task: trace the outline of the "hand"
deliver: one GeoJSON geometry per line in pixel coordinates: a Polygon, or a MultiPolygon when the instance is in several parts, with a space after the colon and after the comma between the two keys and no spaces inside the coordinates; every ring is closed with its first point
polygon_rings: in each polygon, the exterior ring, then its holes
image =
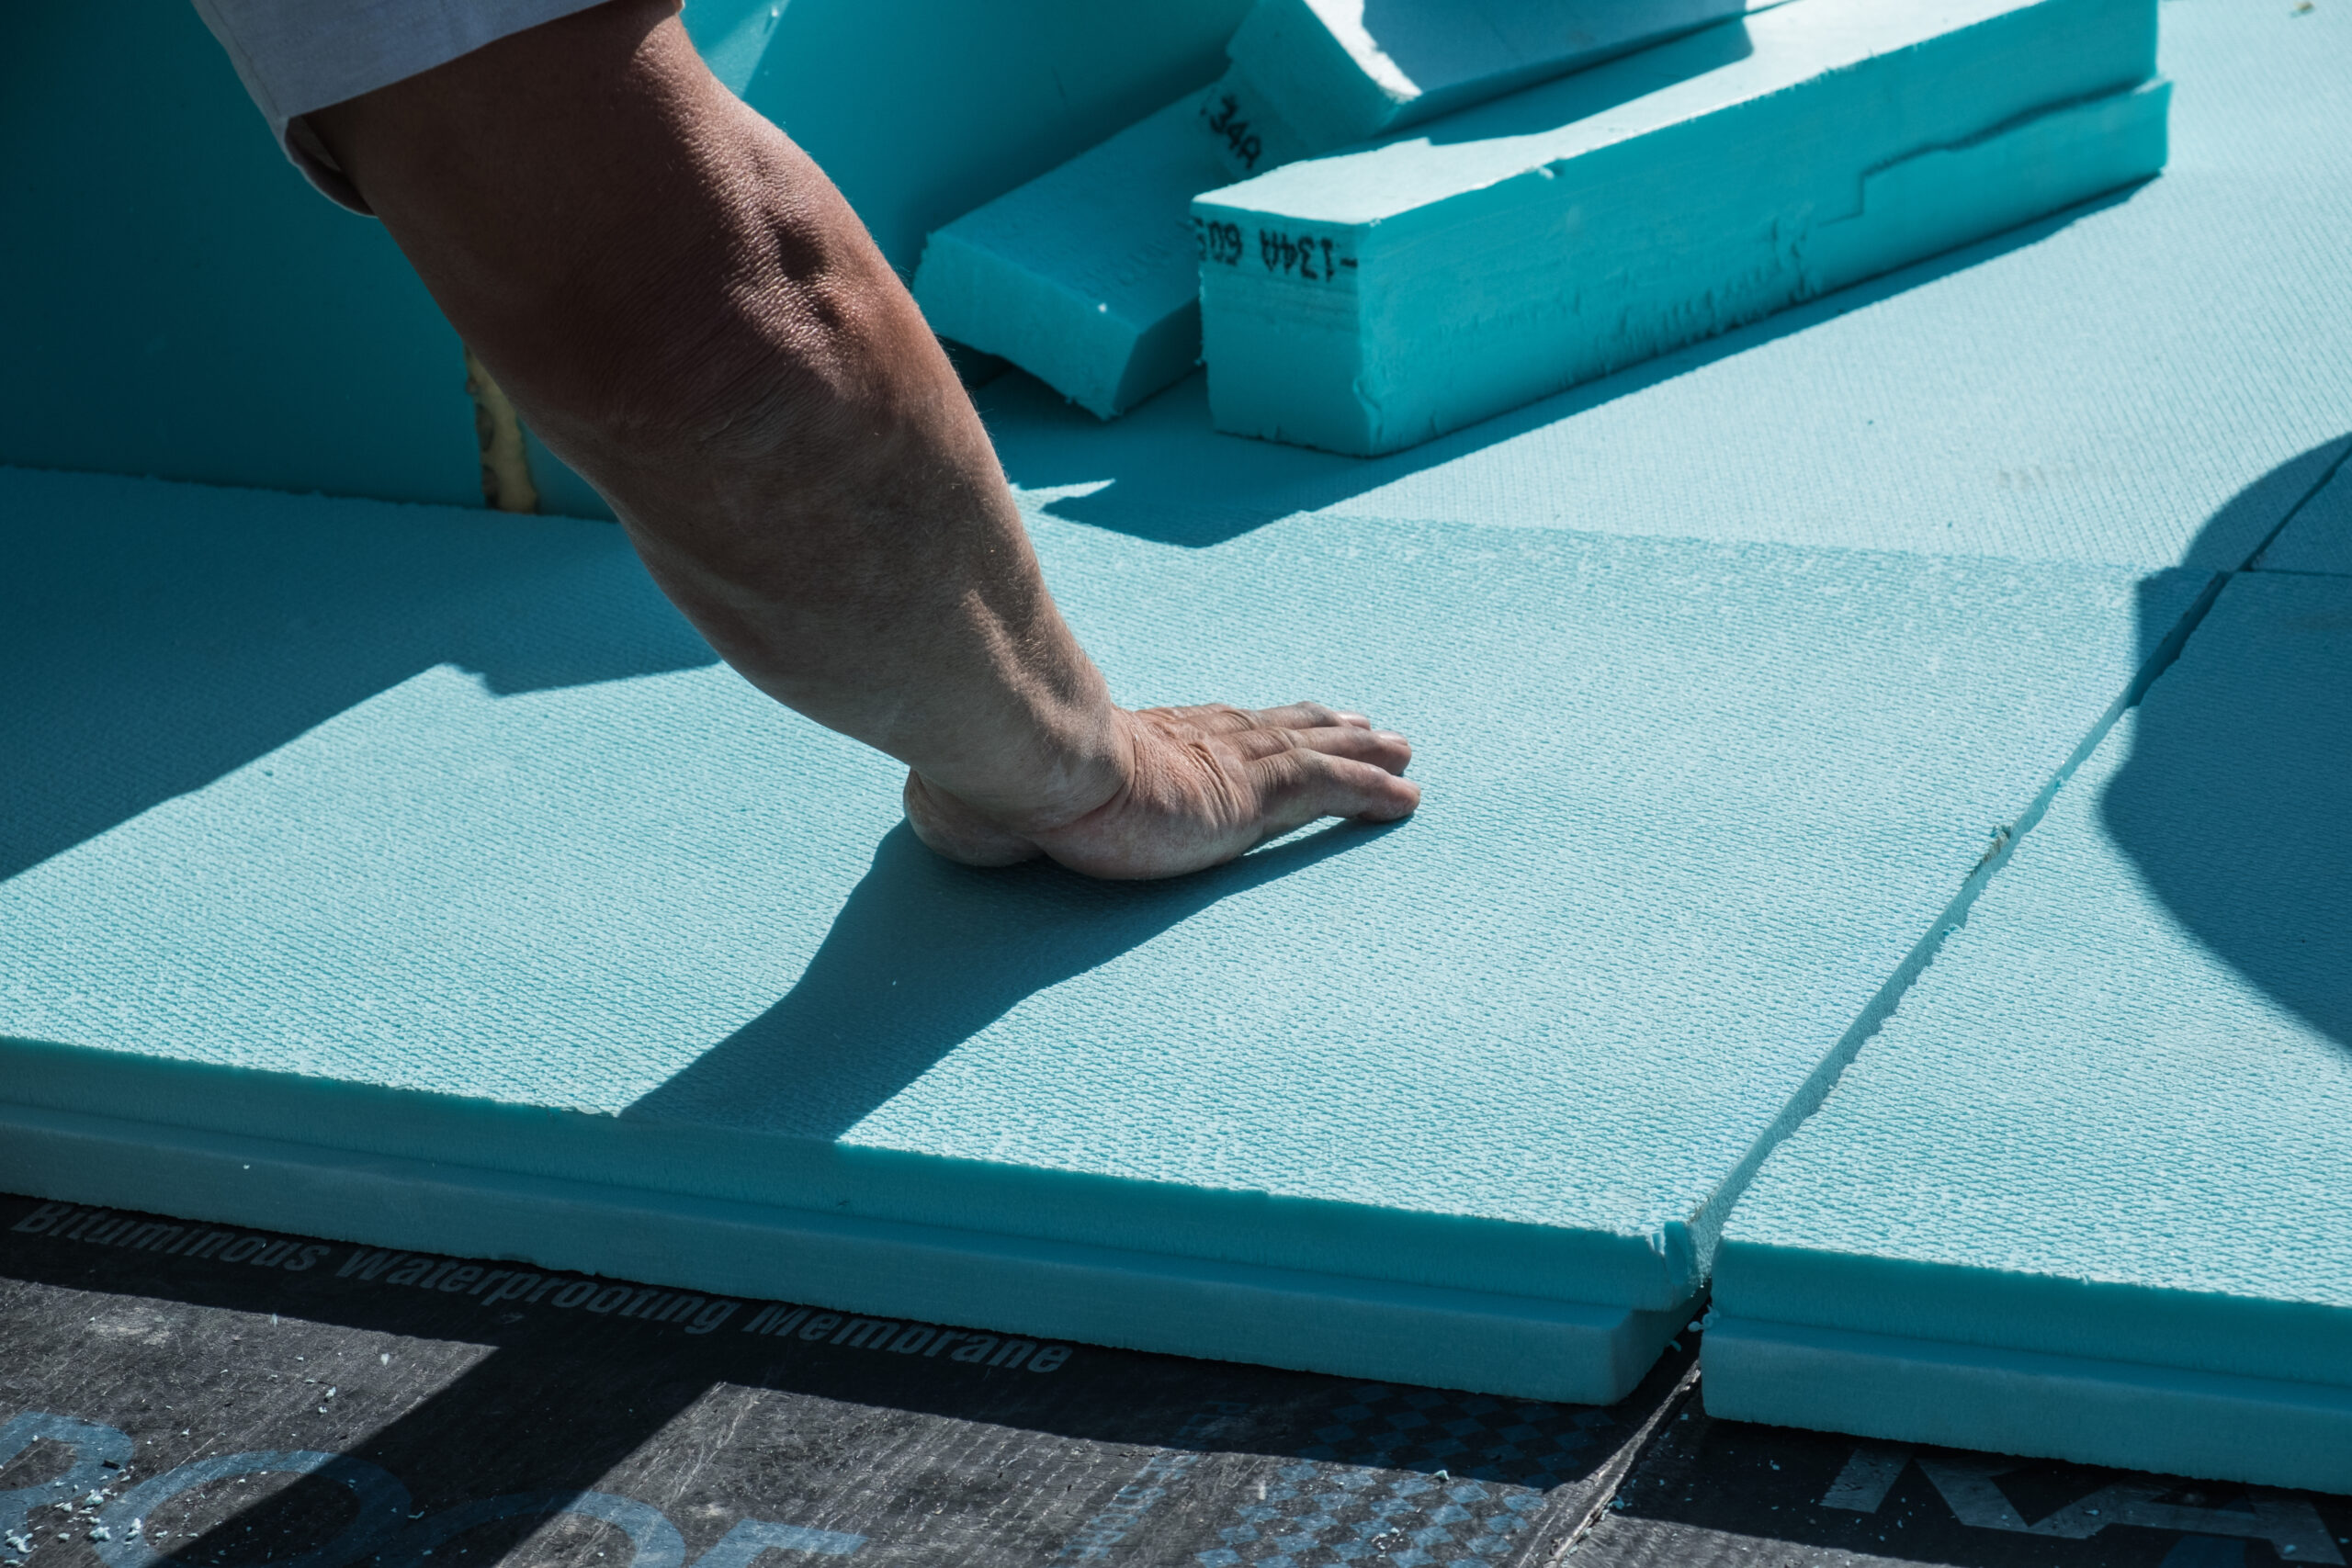
{"type": "Polygon", "coordinates": [[[948,858],[977,865],[1004,865],[1044,855],[1089,876],[1126,879],[1171,876],[1221,863],[1272,838],[1328,815],[1389,822],[1411,814],[1419,803],[1419,786],[1400,776],[1412,754],[1403,736],[1375,729],[1365,716],[1305,703],[1255,711],[1220,705],[1119,711],[1125,743],[1124,774],[1108,795],[1065,820],[1016,827],[985,813],[910,772],[903,794],[910,824],[925,844],[948,858]]]}

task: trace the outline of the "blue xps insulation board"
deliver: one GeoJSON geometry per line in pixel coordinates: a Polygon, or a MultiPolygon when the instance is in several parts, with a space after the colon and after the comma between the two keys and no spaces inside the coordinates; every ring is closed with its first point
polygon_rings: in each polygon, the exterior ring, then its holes
{"type": "Polygon", "coordinates": [[[1363,456],[1394,452],[1814,298],[2150,177],[2165,164],[2169,87],[2155,73],[2156,0],[1796,0],[1349,152],[1299,161],[1194,200],[1204,240],[1201,272],[1203,349],[1217,429],[1363,456]]]}
{"type": "Polygon", "coordinates": [[[2346,1171],[2352,1168],[2352,581],[2252,571],[2233,577],[2176,662],[2069,783],[1816,1115],[1770,1157],[1734,1215],[1716,1265],[1717,1321],[1703,1349],[1708,1409],[1722,1416],[2199,1476],[2352,1491],[2352,1224],[2346,1224],[2346,1171]]]}
{"type": "Polygon", "coordinates": [[[1194,95],[1187,95],[1079,156],[932,233],[912,283],[916,299],[933,330],[946,338],[1008,358],[1099,418],[1110,419],[1182,378],[1198,364],[1200,335],[1195,243],[1186,212],[1192,196],[1224,182],[1223,171],[1196,124],[1194,95]]]}
{"type": "Polygon", "coordinates": [[[611,527],[20,471],[5,475],[0,790],[14,806],[0,905],[0,1189],[910,1315],[953,1310],[984,1326],[1536,1396],[1602,1401],[1631,1386],[1702,1281],[1737,1183],[1826,1079],[2012,823],[2111,708],[2144,657],[2138,628],[2185,612],[2203,579],[2090,568],[1458,527],[1327,524],[1266,528],[1206,552],[1046,521],[1038,546],[1071,620],[1127,699],[1323,697],[1361,706],[1415,737],[1428,805],[1405,826],[1306,832],[1225,870],[1156,886],[1091,885],[1046,866],[975,873],[930,857],[899,824],[895,768],[763,699],[711,658],[649,588],[611,527]]]}
{"type": "Polygon", "coordinates": [[[1745,0],[1618,0],[1566,13],[1542,0],[1499,0],[1474,16],[1450,6],[1407,7],[1368,18],[1383,38],[1363,33],[1366,18],[1327,16],[1286,0],[1256,6],[1234,39],[1235,68],[1204,97],[1195,91],[928,235],[912,287],[932,328],[944,337],[1011,360],[1099,418],[1113,418],[1182,378],[1200,362],[1197,241],[1188,209],[1194,196],[1274,163],[1353,142],[1396,118],[1420,119],[1746,9],[1745,0]],[[1278,95],[1315,133],[1306,139],[1272,111],[1261,86],[1291,88],[1278,95]],[[1425,85],[1399,100],[1389,95],[1407,68],[1425,85]],[[1366,116],[1381,123],[1351,130],[1366,116]]]}

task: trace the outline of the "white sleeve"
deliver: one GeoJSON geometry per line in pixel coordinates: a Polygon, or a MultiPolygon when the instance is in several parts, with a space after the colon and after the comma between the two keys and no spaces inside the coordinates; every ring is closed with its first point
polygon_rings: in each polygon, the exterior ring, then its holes
{"type": "Polygon", "coordinates": [[[359,212],[368,209],[300,117],[443,63],[510,34],[588,8],[600,0],[193,0],[200,16],[227,51],[241,79],[291,160],[325,195],[359,212]]]}

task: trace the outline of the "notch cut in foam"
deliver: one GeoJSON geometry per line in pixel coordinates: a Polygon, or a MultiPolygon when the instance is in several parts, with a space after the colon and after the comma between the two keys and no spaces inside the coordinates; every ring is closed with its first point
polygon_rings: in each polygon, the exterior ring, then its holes
{"type": "Polygon", "coordinates": [[[2352,1490],[2352,1231],[2343,1224],[2344,1173],[2352,1164],[2352,581],[2249,571],[2233,579],[2176,662],[2070,782],[1818,1113],[1769,1159],[1731,1220],[1714,1282],[1719,1321],[1704,1347],[1709,1408],[1720,1416],[2167,1472],[2335,1491],[2352,1490]]]}
{"type": "Polygon", "coordinates": [[[1774,0],[1405,0],[1367,6],[1363,0],[1257,0],[1227,45],[1229,71],[1202,100],[1202,119],[1225,166],[1234,177],[1247,177],[1296,159],[1365,141],[1762,7],[1774,0]]]}
{"type": "Polygon", "coordinates": [[[1993,830],[2036,795],[2137,667],[2134,579],[2116,570],[1321,520],[1188,550],[1041,519],[1035,536],[1057,599],[1127,701],[1335,699],[1411,734],[1430,808],[1385,832],[1335,826],[1269,846],[1228,868],[1159,886],[1091,884],[1045,865],[978,873],[931,857],[899,825],[897,768],[774,705],[709,658],[606,526],[21,472],[5,475],[0,791],[17,804],[0,888],[1,1186],[390,1245],[511,1255],[688,1287],[934,1316],[971,1273],[980,1325],[1541,1397],[1604,1401],[1630,1387],[1704,1278],[1728,1197],[1971,878],[1993,830]]]}
{"type": "Polygon", "coordinates": [[[1355,151],[1297,162],[1194,201],[1204,239],[1201,301],[1212,413],[1217,429],[1359,455],[1390,452],[2154,174],[2165,162],[2167,86],[2155,82],[2154,0],[1957,0],[1890,7],[1870,0],[1797,0],[1734,26],[1716,27],[1355,151]]]}

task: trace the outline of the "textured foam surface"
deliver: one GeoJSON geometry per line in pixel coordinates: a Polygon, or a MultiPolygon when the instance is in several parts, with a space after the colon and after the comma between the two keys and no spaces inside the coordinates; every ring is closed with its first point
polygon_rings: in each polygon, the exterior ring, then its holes
{"type": "MultiPolygon", "coordinates": [[[[1407,826],[1305,834],[1219,872],[1149,887],[1091,885],[1048,867],[972,873],[929,857],[899,825],[891,765],[766,702],[708,657],[648,589],[613,529],[19,472],[6,477],[6,775],[13,874],[0,888],[2,1079],[17,1106],[399,1159],[672,1196],[1241,1267],[1317,1271],[1375,1287],[1521,1297],[1532,1311],[1670,1309],[1700,1282],[1729,1189],[1961,892],[1997,825],[2014,820],[2115,698],[2138,663],[2133,580],[2116,570],[1480,530],[1317,524],[1264,530],[1206,553],[1047,524],[1038,542],[1070,618],[1128,699],[1333,697],[1413,734],[1430,806],[1407,826]]],[[[1562,1370],[1496,1364],[1419,1371],[1506,1389],[1562,1370]]],[[[1123,1342],[1197,1348],[1145,1304],[1123,1342]]],[[[1328,1366],[1308,1317],[1289,1359],[1328,1366]]],[[[2157,591],[2177,612],[2197,581],[2157,591]]]]}
{"type": "Polygon", "coordinates": [[[1212,412],[1218,429],[1363,455],[1390,452],[2154,174],[2164,164],[2166,87],[2143,85],[2155,70],[2155,0],[1946,0],[1890,7],[1871,0],[1800,0],[1454,116],[1363,150],[1300,161],[1194,200],[1206,234],[1200,294],[1212,412]]]}
{"type": "Polygon", "coordinates": [[[2297,510],[2279,535],[2263,552],[2257,566],[2273,570],[2352,574],[2352,468],[2340,465],[2334,477],[2297,510]]]}
{"type": "Polygon", "coordinates": [[[2070,783],[1816,1115],[1768,1161],[1734,1215],[1718,1261],[1715,1299],[1731,1334],[1709,1340],[1708,1400],[1718,1413],[1995,1450],[2338,1490],[2352,1488],[2352,1228],[2344,1224],[2344,1172],[2352,1167],[2352,581],[2255,571],[2233,579],[2177,662],[2070,783]],[[1891,1396],[1876,1371],[1888,1359],[1943,1364],[1942,1388],[1891,1396]],[[2279,1423],[2208,1418],[2213,1402],[2286,1412],[2279,1423]],[[2010,1353],[2006,1375],[1951,1373],[1977,1350],[2010,1353]],[[2098,1421],[2072,1407],[2085,1384],[2107,1388],[2098,1421]],[[1810,1352],[1770,1351],[1791,1325],[1810,1352]]]}
{"type": "Polygon", "coordinates": [[[933,233],[914,278],[915,296],[935,333],[1018,364],[1097,417],[1110,418],[1182,378],[1197,364],[1200,340],[1196,248],[1187,209],[1192,196],[1223,182],[1223,172],[1194,125],[1195,99],[1190,95],[1052,171],[933,233]]]}
{"type": "Polygon", "coordinates": [[[1414,0],[1367,6],[1361,0],[1257,0],[1227,46],[1232,68],[1209,96],[1206,115],[1214,146],[1236,177],[1378,136],[1756,8],[1752,0],[1414,0]]]}
{"type": "Polygon", "coordinates": [[[1011,474],[1040,509],[1100,525],[1202,544],[1295,512],[2141,564],[2238,565],[2321,476],[2352,428],[2352,316],[2333,283],[2352,268],[2352,6],[2264,7],[2212,0],[2167,0],[2161,12],[2160,67],[2176,85],[2164,177],[1385,459],[1358,460],[1207,433],[1203,382],[1193,378],[1106,429],[1011,376],[984,389],[981,400],[1011,474]]]}

